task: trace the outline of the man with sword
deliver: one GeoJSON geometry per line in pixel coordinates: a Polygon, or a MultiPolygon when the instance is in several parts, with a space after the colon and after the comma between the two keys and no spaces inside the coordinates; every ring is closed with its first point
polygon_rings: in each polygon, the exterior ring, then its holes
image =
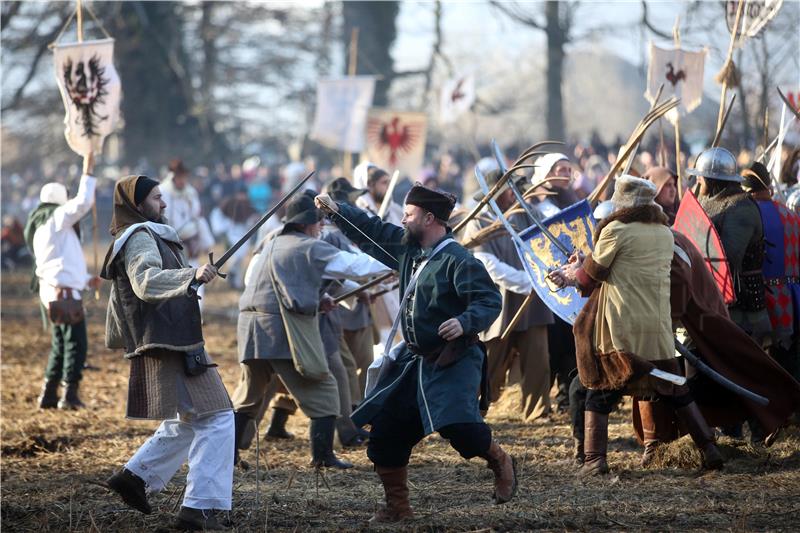
{"type": "Polygon", "coordinates": [[[482,457],[495,475],[495,502],[504,504],[513,497],[517,485],[514,461],[492,438],[491,430],[480,415],[478,396],[481,386],[485,355],[477,336],[496,319],[501,309],[500,294],[482,264],[453,240],[447,222],[455,204],[454,196],[417,185],[407,193],[402,228],[382,221],[346,204],[335,204],[328,195],[317,196],[317,206],[325,209],[342,232],[366,252],[399,272],[403,297],[390,338],[400,325],[404,341],[391,350],[386,349],[376,379],[368,378],[366,397],[351,417],[358,425],[371,424],[368,454],[384,486],[387,505],[373,516],[371,522],[396,522],[413,517],[407,483],[407,467],[413,447],[428,434],[437,431],[465,458],[482,457]]]}
{"type": "Polygon", "coordinates": [[[115,184],[111,230],[114,240],[106,256],[100,276],[112,282],[106,326],[106,345],[111,348],[123,349],[131,364],[126,417],[134,419],[163,420],[154,435],[145,442],[123,468],[107,480],[108,487],[120,495],[125,503],[146,515],[152,512],[147,495],[164,489],[178,469],[188,460],[189,466],[185,496],[175,526],[181,529],[219,529],[223,527],[214,511],[230,511],[232,497],[234,428],[231,402],[218,372],[205,351],[198,301],[189,286],[210,281],[217,275],[217,267],[207,264],[195,268],[188,265],[177,233],[163,218],[165,207],[157,181],[145,176],[128,176],[115,184]]]}

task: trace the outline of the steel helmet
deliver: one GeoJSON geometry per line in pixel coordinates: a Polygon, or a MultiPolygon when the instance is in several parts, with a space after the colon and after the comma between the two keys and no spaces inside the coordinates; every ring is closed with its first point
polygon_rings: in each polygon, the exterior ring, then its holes
{"type": "Polygon", "coordinates": [[[736,160],[733,154],[724,148],[714,147],[703,151],[698,157],[693,168],[687,169],[687,174],[717,180],[735,182],[742,182],[742,177],[738,174],[736,160]]]}

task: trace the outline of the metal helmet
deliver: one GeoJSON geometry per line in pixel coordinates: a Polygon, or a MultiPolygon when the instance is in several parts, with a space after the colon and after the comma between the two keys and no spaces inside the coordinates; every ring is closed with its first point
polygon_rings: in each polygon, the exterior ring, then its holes
{"type": "Polygon", "coordinates": [[[695,163],[694,168],[687,169],[687,174],[712,179],[734,182],[742,182],[742,177],[738,174],[736,160],[733,154],[724,148],[714,147],[705,150],[699,155],[695,163]]]}
{"type": "Polygon", "coordinates": [[[593,213],[594,218],[599,221],[605,218],[611,214],[614,210],[614,208],[611,200],[606,200],[598,204],[593,213]]]}

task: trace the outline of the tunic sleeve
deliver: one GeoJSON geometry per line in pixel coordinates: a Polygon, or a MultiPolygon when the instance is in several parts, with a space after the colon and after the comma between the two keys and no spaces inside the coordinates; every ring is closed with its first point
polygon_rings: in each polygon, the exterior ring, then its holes
{"type": "Polygon", "coordinates": [[[501,295],[481,262],[473,257],[459,263],[455,269],[454,284],[457,295],[466,305],[465,311],[456,317],[461,324],[465,335],[474,335],[488,328],[500,314],[502,307],[501,295]]]}
{"type": "Polygon", "coordinates": [[[137,231],[128,240],[125,246],[125,267],[133,290],[137,297],[144,301],[152,303],[186,295],[188,287],[195,275],[196,268],[168,269],[163,269],[162,260],[155,241],[149,233],[142,231],[137,231]]]}

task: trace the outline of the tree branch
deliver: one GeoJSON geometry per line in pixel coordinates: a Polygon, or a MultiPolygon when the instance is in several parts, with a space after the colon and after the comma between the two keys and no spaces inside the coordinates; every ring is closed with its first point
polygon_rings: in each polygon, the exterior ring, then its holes
{"type": "Polygon", "coordinates": [[[665,33],[659,30],[655,27],[651,23],[648,18],[648,9],[647,0],[641,0],[642,8],[642,16],[641,23],[649,30],[654,34],[660,37],[671,40],[673,39],[672,33],[665,33]]]}
{"type": "Polygon", "coordinates": [[[507,16],[516,21],[525,25],[541,30],[546,30],[545,25],[536,19],[522,13],[515,3],[502,2],[498,0],[490,0],[490,4],[507,16]]]}
{"type": "Polygon", "coordinates": [[[22,1],[15,1],[13,2],[6,2],[2,11],[2,15],[0,19],[0,28],[5,29],[10,21],[18,12],[22,4],[22,1]]]}

